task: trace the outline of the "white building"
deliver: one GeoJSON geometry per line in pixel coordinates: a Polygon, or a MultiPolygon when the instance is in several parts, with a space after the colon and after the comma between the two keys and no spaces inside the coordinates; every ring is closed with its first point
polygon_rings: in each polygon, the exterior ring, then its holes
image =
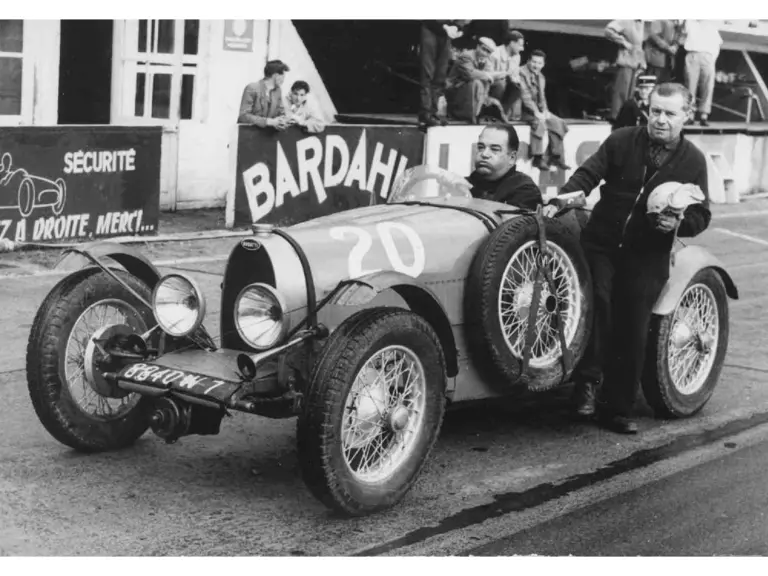
{"type": "Polygon", "coordinates": [[[239,105],[244,85],[262,78],[266,60],[279,58],[291,66],[283,90],[285,95],[294,80],[307,80],[322,111],[331,121],[336,111],[310,57],[290,20],[0,20],[0,126],[100,125],[160,125],[164,126],[160,201],[162,210],[222,206],[232,181],[229,144],[235,132],[239,105]]]}

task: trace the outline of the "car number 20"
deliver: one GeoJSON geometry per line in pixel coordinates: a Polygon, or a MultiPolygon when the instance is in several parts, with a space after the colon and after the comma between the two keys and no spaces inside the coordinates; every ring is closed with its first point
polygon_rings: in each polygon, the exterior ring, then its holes
{"type": "MultiPolygon", "coordinates": [[[[382,245],[391,269],[413,277],[418,277],[424,270],[426,257],[424,245],[420,237],[412,228],[405,224],[397,222],[382,222],[375,225],[375,233],[382,245]],[[408,254],[401,254],[394,240],[394,234],[399,234],[405,238],[409,247],[408,254]]],[[[374,238],[370,231],[364,228],[353,226],[340,226],[329,229],[331,237],[336,240],[356,239],[356,243],[351,249],[348,260],[349,278],[356,278],[379,271],[386,268],[376,268],[368,269],[364,268],[364,259],[373,246],[374,238]]]]}

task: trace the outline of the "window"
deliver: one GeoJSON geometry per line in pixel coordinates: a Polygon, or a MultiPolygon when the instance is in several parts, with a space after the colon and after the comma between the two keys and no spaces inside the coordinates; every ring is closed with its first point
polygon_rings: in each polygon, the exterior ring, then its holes
{"type": "Polygon", "coordinates": [[[200,61],[200,20],[160,20],[126,21],[122,115],[165,123],[175,123],[180,120],[192,120],[195,114],[195,93],[200,61]]]}
{"type": "Polygon", "coordinates": [[[23,42],[23,34],[24,24],[22,20],[0,20],[0,116],[16,116],[21,115],[22,107],[23,42]]]}

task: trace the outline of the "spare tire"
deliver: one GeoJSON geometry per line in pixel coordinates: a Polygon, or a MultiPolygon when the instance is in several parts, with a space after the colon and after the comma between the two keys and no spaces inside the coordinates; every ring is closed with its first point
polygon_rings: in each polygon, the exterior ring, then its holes
{"type": "Polygon", "coordinates": [[[572,361],[566,378],[583,355],[587,344],[592,322],[592,292],[590,271],[577,234],[569,226],[557,220],[545,219],[547,243],[552,254],[546,258],[556,289],[552,295],[545,280],[542,286],[536,333],[527,370],[521,374],[528,321],[537,269],[536,256],[539,251],[536,219],[530,216],[521,216],[505,222],[491,234],[486,244],[478,252],[471,267],[465,297],[466,326],[474,363],[486,377],[509,384],[519,383],[531,390],[545,390],[562,383],[564,374],[559,333],[555,322],[558,312],[564,312],[566,346],[570,350],[572,361]]]}

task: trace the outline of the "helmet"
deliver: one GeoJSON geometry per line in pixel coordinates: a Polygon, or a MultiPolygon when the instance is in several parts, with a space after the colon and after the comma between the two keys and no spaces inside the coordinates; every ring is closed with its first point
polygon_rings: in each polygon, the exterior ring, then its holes
{"type": "Polygon", "coordinates": [[[685,184],[675,181],[663,183],[652,190],[648,198],[647,205],[647,212],[660,214],[666,212],[674,212],[680,214],[690,205],[704,201],[705,197],[703,192],[697,185],[689,183],[685,184]]]}

